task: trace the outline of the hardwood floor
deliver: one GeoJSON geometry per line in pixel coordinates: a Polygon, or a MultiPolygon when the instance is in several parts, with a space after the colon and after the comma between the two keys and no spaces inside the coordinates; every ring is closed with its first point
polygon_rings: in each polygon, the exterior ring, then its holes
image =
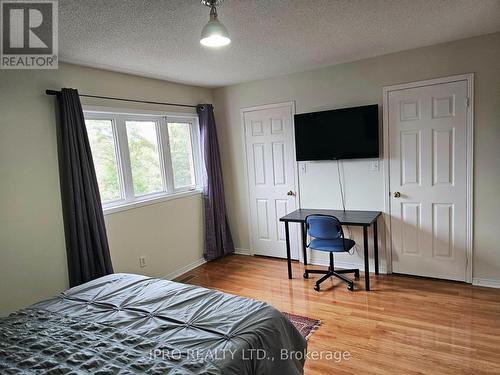
{"type": "Polygon", "coordinates": [[[308,280],[302,280],[303,266],[295,261],[293,265],[294,279],[287,280],[285,260],[235,255],[200,266],[177,279],[181,280],[189,275],[195,275],[189,283],[268,302],[279,310],[322,320],[320,328],[309,338],[308,351],[348,351],[352,358],[337,363],[333,359],[306,360],[305,374],[500,374],[500,290],[471,286],[466,284],[397,275],[371,276],[372,291],[364,292],[362,277],[356,282],[356,292],[350,292],[337,281],[325,282],[320,293],[313,291],[314,275],[308,280]]]}

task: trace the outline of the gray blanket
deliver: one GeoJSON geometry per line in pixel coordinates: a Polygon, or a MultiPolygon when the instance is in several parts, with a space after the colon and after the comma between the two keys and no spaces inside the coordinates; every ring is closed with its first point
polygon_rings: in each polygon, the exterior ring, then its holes
{"type": "Polygon", "coordinates": [[[266,374],[287,375],[302,374],[304,362],[300,359],[290,359],[291,352],[305,352],[306,341],[289,321],[277,310],[265,303],[195,286],[130,274],[113,274],[70,289],[51,299],[43,301],[0,320],[0,374],[32,373],[57,374],[238,374],[266,374]]]}

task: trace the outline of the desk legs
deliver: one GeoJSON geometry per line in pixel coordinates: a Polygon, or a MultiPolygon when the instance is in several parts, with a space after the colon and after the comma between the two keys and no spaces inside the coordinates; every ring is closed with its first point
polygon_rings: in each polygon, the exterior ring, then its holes
{"type": "Polygon", "coordinates": [[[307,234],[306,223],[303,223],[301,226],[302,241],[303,251],[303,259],[304,265],[307,265],[308,264],[307,259],[307,234]]]}
{"type": "MultiPolygon", "coordinates": [[[[365,290],[370,291],[369,259],[368,246],[368,226],[364,225],[363,228],[364,266],[365,270],[365,290]]],[[[286,248],[287,256],[288,278],[292,280],[292,271],[291,256],[290,243],[289,222],[285,221],[285,226],[286,248]]],[[[379,275],[378,242],[378,231],[377,224],[376,220],[373,224],[374,238],[374,252],[375,270],[375,274],[379,275]]],[[[307,257],[306,250],[307,234],[304,223],[301,227],[302,233],[304,265],[307,265],[307,257]]]]}
{"type": "Polygon", "coordinates": [[[288,278],[291,279],[292,279],[292,268],[291,261],[290,242],[289,227],[289,223],[287,222],[285,222],[285,228],[286,246],[287,258],[288,274],[288,278]]]}
{"type": "Polygon", "coordinates": [[[363,233],[364,253],[364,263],[365,283],[365,290],[368,291],[370,290],[370,285],[369,264],[368,243],[368,236],[367,225],[363,226],[363,233]]]}
{"type": "Polygon", "coordinates": [[[378,275],[379,275],[379,265],[378,246],[378,235],[377,222],[375,219],[375,222],[373,223],[373,227],[374,247],[374,252],[375,270],[375,274],[378,275]]]}

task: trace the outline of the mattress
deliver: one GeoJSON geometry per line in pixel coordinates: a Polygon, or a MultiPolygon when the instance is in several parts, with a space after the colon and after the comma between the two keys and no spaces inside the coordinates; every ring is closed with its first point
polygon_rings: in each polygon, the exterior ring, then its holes
{"type": "Polygon", "coordinates": [[[53,298],[38,303],[0,319],[0,374],[34,373],[57,374],[235,374],[266,374],[287,375],[302,374],[306,341],[290,322],[277,310],[266,303],[196,286],[131,274],[112,274],[70,289],[53,298]]]}

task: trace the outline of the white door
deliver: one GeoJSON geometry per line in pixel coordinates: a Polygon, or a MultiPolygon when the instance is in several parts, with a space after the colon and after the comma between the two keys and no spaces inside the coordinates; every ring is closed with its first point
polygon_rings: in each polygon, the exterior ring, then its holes
{"type": "Polygon", "coordinates": [[[393,272],[462,281],[466,281],[467,258],[466,247],[467,209],[466,205],[467,195],[467,148],[466,144],[468,103],[467,94],[467,80],[392,91],[389,92],[388,100],[390,164],[391,222],[393,272]]]}
{"type": "MultiPolygon", "coordinates": [[[[295,162],[294,133],[292,118],[292,107],[289,103],[282,106],[256,110],[243,111],[245,134],[246,157],[248,178],[251,221],[251,234],[254,254],[277,257],[286,257],[286,249],[284,224],[279,222],[279,218],[295,210],[297,206],[295,179],[295,162]]],[[[290,224],[290,242],[292,259],[298,259],[298,225],[290,224]]]]}

